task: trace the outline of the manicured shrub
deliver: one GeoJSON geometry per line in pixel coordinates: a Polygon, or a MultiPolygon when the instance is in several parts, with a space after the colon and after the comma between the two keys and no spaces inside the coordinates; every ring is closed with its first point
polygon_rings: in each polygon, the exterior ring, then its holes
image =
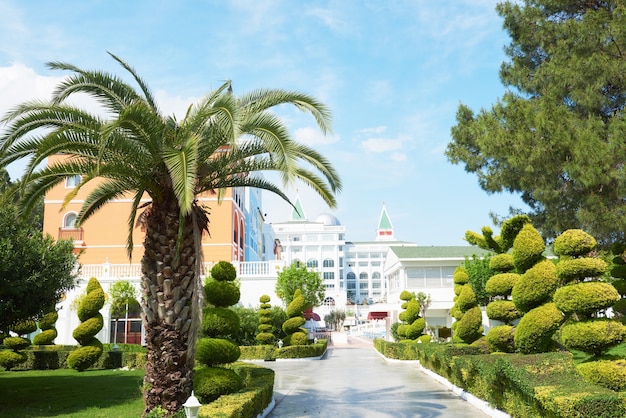
{"type": "Polygon", "coordinates": [[[6,348],[16,351],[22,350],[30,346],[32,342],[28,339],[23,337],[6,337],[3,343],[6,348]]]}
{"type": "Polygon", "coordinates": [[[420,341],[422,343],[430,343],[432,339],[433,338],[429,335],[421,335],[420,337],[419,335],[418,341],[420,341]]]}
{"type": "Polygon", "coordinates": [[[579,364],[577,367],[578,372],[582,375],[589,381],[600,386],[616,391],[622,391],[626,390],[626,359],[618,359],[620,360],[609,361],[603,360],[587,362],[579,364]]]}
{"type": "Polygon", "coordinates": [[[556,275],[556,266],[549,260],[543,260],[527,270],[519,279],[515,284],[512,291],[512,297],[516,307],[522,312],[527,312],[536,307],[550,300],[554,292],[558,286],[558,279],[556,275]]]}
{"type": "Polygon", "coordinates": [[[598,356],[606,351],[610,348],[622,342],[626,333],[626,327],[621,323],[617,321],[606,319],[596,319],[582,322],[574,322],[564,325],[561,331],[561,340],[564,346],[571,350],[578,350],[598,356]]]}
{"type": "Polygon", "coordinates": [[[235,311],[228,309],[228,307],[237,303],[240,297],[239,287],[234,283],[236,279],[236,269],[231,263],[220,261],[214,265],[211,271],[211,277],[207,278],[204,288],[206,301],[213,306],[204,306],[201,338],[196,342],[196,361],[201,365],[194,370],[194,390],[197,397],[208,401],[213,400],[220,396],[239,390],[243,385],[238,377],[229,378],[223,369],[212,366],[229,364],[238,360],[241,354],[240,346],[230,339],[231,335],[237,334],[240,330],[241,319],[235,311]],[[232,382],[237,380],[238,384],[233,386],[232,382]]]}
{"type": "Polygon", "coordinates": [[[299,330],[290,334],[286,335],[283,339],[284,345],[287,346],[308,345],[308,335],[306,329],[299,328],[299,330]]]}
{"type": "MultiPolygon", "coordinates": [[[[618,292],[622,296],[626,295],[626,279],[622,279],[618,280],[615,280],[611,283],[615,288],[618,292]]],[[[619,277],[617,276],[612,276],[615,277],[619,277]]]]}
{"type": "Polygon", "coordinates": [[[19,351],[21,352],[10,350],[0,350],[0,365],[7,370],[10,370],[18,365],[23,363],[27,361],[27,356],[25,352],[19,351]]]}
{"type": "Polygon", "coordinates": [[[463,266],[458,266],[455,270],[453,274],[453,283],[463,285],[468,283],[469,281],[469,275],[466,270],[463,266]]]}
{"type": "Polygon", "coordinates": [[[33,339],[33,343],[37,345],[53,345],[58,333],[54,325],[58,319],[58,313],[56,310],[51,312],[44,314],[38,324],[42,332],[36,335],[33,339]]]}
{"type": "Polygon", "coordinates": [[[479,306],[475,306],[464,313],[462,318],[458,321],[458,325],[456,327],[456,334],[464,343],[470,344],[482,336],[484,330],[482,324],[482,312],[479,306]]]}
{"type": "Polygon", "coordinates": [[[515,345],[518,350],[524,354],[539,353],[551,350],[553,343],[552,336],[559,327],[563,319],[563,314],[559,311],[554,303],[546,303],[526,313],[521,319],[516,328],[514,338],[515,345]]]}
{"type": "Polygon", "coordinates": [[[487,342],[489,347],[489,351],[494,352],[502,352],[511,353],[515,351],[514,336],[515,328],[509,325],[500,325],[492,328],[490,330],[486,337],[487,342]]]}
{"type": "Polygon", "coordinates": [[[300,292],[300,297],[296,298],[295,296],[291,303],[287,306],[286,313],[289,318],[297,316],[301,316],[308,307],[307,302],[300,292]]]}
{"type": "MultiPolygon", "coordinates": [[[[98,314],[104,305],[105,301],[105,293],[101,287],[99,288],[93,288],[91,292],[86,294],[81,301],[79,306],[77,312],[78,317],[81,322],[86,320],[98,314]]],[[[98,279],[92,278],[91,280],[96,280],[98,279]]]]}
{"type": "Polygon", "coordinates": [[[29,334],[37,330],[37,326],[34,320],[23,320],[16,323],[11,326],[11,330],[15,333],[20,336],[29,334]]]}
{"type": "Polygon", "coordinates": [[[424,319],[420,317],[420,304],[416,297],[415,293],[404,290],[401,294],[403,298],[407,301],[402,304],[404,310],[398,314],[398,318],[401,322],[397,329],[397,336],[399,341],[417,340],[423,333],[426,324],[424,319]]]}
{"type": "Polygon", "coordinates": [[[502,273],[491,276],[487,282],[485,288],[486,292],[491,296],[502,296],[506,297],[511,295],[513,287],[518,280],[521,276],[515,273],[502,273]]]}
{"type": "Polygon", "coordinates": [[[234,282],[224,281],[218,281],[212,278],[208,278],[205,283],[204,288],[207,302],[218,307],[225,307],[234,305],[240,300],[240,290],[234,282]]]}
{"type": "Polygon", "coordinates": [[[599,282],[583,282],[569,285],[559,288],[554,295],[554,301],[557,307],[566,314],[577,313],[587,317],[599,310],[610,307],[620,300],[620,296],[616,289],[609,283],[599,282]]]}
{"type": "Polygon", "coordinates": [[[557,276],[564,283],[570,282],[571,280],[589,277],[598,277],[603,275],[607,270],[607,266],[606,262],[598,258],[593,258],[586,257],[582,258],[566,259],[558,261],[556,271],[557,276]]]}
{"type": "Polygon", "coordinates": [[[214,280],[219,281],[227,281],[231,282],[235,280],[237,276],[237,271],[233,264],[229,262],[225,261],[219,261],[211,268],[210,275],[214,280]]]}
{"type": "Polygon", "coordinates": [[[72,336],[79,344],[84,345],[88,343],[104,326],[104,320],[102,314],[98,313],[92,317],[87,319],[77,326],[74,330],[72,336]]]}
{"type": "Polygon", "coordinates": [[[491,257],[490,261],[489,266],[492,270],[499,272],[508,272],[512,271],[515,267],[513,258],[511,254],[507,253],[497,254],[491,257]]]}
{"type": "Polygon", "coordinates": [[[237,313],[230,309],[222,307],[207,307],[203,310],[202,331],[204,336],[210,337],[229,336],[234,334],[240,330],[240,318],[237,313]]]}
{"type": "Polygon", "coordinates": [[[456,300],[456,306],[463,312],[465,312],[471,308],[477,305],[477,300],[474,292],[470,285],[465,285],[461,291],[461,292],[456,300]]]}
{"type": "Polygon", "coordinates": [[[405,290],[402,291],[399,297],[400,300],[407,302],[415,297],[414,293],[409,291],[405,289],[405,290]]]}
{"type": "Polygon", "coordinates": [[[553,246],[555,254],[562,256],[567,256],[578,257],[589,253],[596,248],[597,242],[592,236],[579,229],[571,229],[566,231],[565,231],[555,239],[553,246]]]}
{"type": "Polygon", "coordinates": [[[92,366],[98,361],[103,351],[102,343],[94,337],[103,328],[103,318],[99,311],[103,308],[105,301],[105,294],[99,282],[96,278],[92,277],[89,281],[86,289],[87,293],[80,301],[78,308],[78,314],[81,324],[73,331],[73,337],[79,342],[80,346],[68,355],[67,362],[69,367],[79,371],[83,371],[92,366]]]}
{"type": "Polygon", "coordinates": [[[423,333],[426,323],[424,318],[418,318],[408,325],[405,331],[405,335],[406,339],[411,340],[415,340],[419,338],[423,333]]]}
{"type": "Polygon", "coordinates": [[[532,225],[527,223],[523,227],[516,237],[513,244],[512,255],[515,267],[520,272],[524,272],[543,259],[543,253],[545,250],[545,244],[542,237],[532,225]]]}
{"type": "Polygon", "coordinates": [[[230,394],[238,391],[244,387],[243,379],[232,370],[223,368],[213,367],[197,368],[194,373],[194,393],[200,402],[205,404],[213,401],[223,395],[230,394]]]}
{"type": "Polygon", "coordinates": [[[259,298],[260,304],[260,309],[258,310],[259,318],[259,324],[257,328],[258,332],[255,338],[258,344],[264,345],[273,344],[275,340],[275,336],[272,332],[273,327],[271,326],[272,318],[271,304],[269,304],[270,299],[269,295],[263,295],[259,298]]]}
{"type": "Polygon", "coordinates": [[[286,320],[283,324],[282,328],[285,333],[286,334],[290,334],[296,332],[306,323],[306,319],[304,317],[296,316],[297,317],[290,318],[286,320]]]}
{"type": "Polygon", "coordinates": [[[209,366],[220,365],[234,362],[240,357],[240,349],[238,345],[228,340],[220,338],[205,338],[200,339],[197,343],[196,350],[196,359],[202,364],[209,366]]]}
{"type": "Polygon", "coordinates": [[[486,310],[487,317],[493,320],[501,321],[507,324],[516,319],[521,317],[522,313],[516,308],[513,301],[507,300],[499,300],[491,302],[487,305],[486,310]]]}

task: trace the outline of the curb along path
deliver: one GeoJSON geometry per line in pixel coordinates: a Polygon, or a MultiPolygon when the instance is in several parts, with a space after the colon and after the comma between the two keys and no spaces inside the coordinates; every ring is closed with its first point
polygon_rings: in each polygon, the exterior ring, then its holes
{"type": "Polygon", "coordinates": [[[375,351],[370,340],[350,336],[347,341],[330,345],[323,360],[301,361],[267,362],[262,365],[272,369],[276,372],[274,391],[275,407],[267,416],[271,418],[288,417],[331,417],[335,418],[418,417],[428,418],[441,417],[485,417],[489,416],[454,393],[445,386],[420,371],[413,363],[387,362],[375,351]]]}

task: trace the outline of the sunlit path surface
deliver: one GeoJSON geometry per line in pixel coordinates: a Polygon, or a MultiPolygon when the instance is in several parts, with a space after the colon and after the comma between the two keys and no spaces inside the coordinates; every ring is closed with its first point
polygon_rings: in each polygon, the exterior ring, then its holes
{"type": "Polygon", "coordinates": [[[266,362],[262,366],[272,368],[276,373],[274,392],[276,406],[268,417],[331,417],[335,418],[386,417],[422,417],[488,417],[484,413],[451,392],[444,386],[421,372],[412,365],[398,362],[388,363],[376,353],[369,342],[355,338],[350,338],[347,343],[330,347],[324,359],[319,361],[294,360],[290,361],[266,362]]]}

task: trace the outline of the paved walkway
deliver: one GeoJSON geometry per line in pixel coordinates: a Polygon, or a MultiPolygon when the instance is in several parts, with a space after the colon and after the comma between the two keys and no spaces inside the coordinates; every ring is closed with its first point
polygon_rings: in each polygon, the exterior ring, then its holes
{"type": "Polygon", "coordinates": [[[483,412],[451,392],[448,388],[424,374],[412,365],[399,362],[386,362],[373,348],[371,342],[361,338],[351,337],[347,342],[330,346],[324,359],[317,361],[300,360],[265,362],[262,366],[271,368],[276,371],[274,391],[276,405],[268,417],[272,418],[285,417],[378,418],[380,417],[409,418],[462,417],[488,417],[483,412]]]}

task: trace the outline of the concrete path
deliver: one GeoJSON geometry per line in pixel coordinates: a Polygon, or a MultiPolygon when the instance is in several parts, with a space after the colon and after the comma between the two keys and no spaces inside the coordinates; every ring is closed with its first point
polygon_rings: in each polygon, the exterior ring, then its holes
{"type": "Polygon", "coordinates": [[[447,387],[429,377],[410,364],[397,362],[386,362],[374,349],[369,341],[351,336],[346,342],[330,346],[325,357],[319,361],[296,360],[269,362],[264,362],[263,366],[276,370],[274,396],[276,405],[268,417],[274,418],[285,417],[377,418],[382,417],[405,418],[466,417],[488,417],[483,412],[451,392],[447,387]]]}

